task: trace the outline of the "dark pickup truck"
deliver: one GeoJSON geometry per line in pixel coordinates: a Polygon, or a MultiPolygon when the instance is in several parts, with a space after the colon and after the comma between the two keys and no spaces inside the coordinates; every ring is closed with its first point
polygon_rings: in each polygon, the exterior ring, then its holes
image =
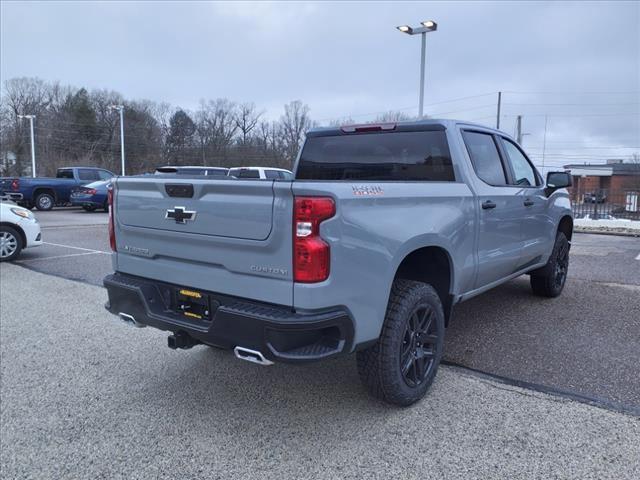
{"type": "Polygon", "coordinates": [[[72,189],[99,180],[108,180],[116,175],[108,170],[91,167],[68,167],[58,169],[55,178],[43,177],[20,177],[16,178],[8,177],[0,179],[0,195],[4,196],[27,208],[36,208],[43,211],[51,210],[56,205],[62,205],[69,202],[72,189]]]}

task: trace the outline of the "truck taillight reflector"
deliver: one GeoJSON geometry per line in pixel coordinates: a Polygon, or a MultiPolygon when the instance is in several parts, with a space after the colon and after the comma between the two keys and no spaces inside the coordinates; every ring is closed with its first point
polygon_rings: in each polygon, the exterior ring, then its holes
{"type": "Polygon", "coordinates": [[[330,247],[320,236],[319,230],[321,222],[335,216],[335,203],[331,197],[295,197],[293,231],[293,260],[294,282],[311,283],[324,281],[329,277],[330,269],[330,247]]]}
{"type": "Polygon", "coordinates": [[[16,191],[19,190],[20,184],[20,183],[19,179],[14,179],[13,181],[12,179],[11,186],[12,190],[16,191]]]}
{"type": "Polygon", "coordinates": [[[109,187],[107,196],[108,198],[108,227],[110,246],[112,251],[116,252],[116,244],[114,222],[114,210],[113,187],[109,187]]]}

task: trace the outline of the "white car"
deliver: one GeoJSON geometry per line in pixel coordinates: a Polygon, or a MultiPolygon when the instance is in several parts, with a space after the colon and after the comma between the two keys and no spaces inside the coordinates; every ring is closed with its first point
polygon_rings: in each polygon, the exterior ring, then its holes
{"type": "Polygon", "coordinates": [[[2,201],[0,204],[0,262],[13,260],[19,255],[22,249],[42,245],[42,236],[40,227],[34,215],[31,211],[9,202],[2,201]]]}
{"type": "Polygon", "coordinates": [[[293,180],[293,175],[291,171],[285,169],[270,167],[235,167],[228,170],[228,176],[232,176],[237,178],[252,179],[268,179],[293,180]]]}

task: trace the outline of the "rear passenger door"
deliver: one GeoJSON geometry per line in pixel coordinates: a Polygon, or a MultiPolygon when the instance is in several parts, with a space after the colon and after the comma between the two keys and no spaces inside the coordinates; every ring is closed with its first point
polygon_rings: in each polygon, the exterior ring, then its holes
{"type": "Polygon", "coordinates": [[[474,181],[479,211],[479,224],[477,253],[478,265],[475,288],[480,288],[505,278],[516,271],[522,250],[521,222],[522,210],[522,200],[518,195],[519,188],[509,184],[506,166],[501,156],[497,138],[492,133],[478,130],[463,130],[462,135],[476,175],[474,181]]]}
{"type": "Polygon", "coordinates": [[[548,214],[548,199],[545,194],[542,180],[532,164],[517,144],[505,137],[500,137],[501,147],[510,169],[510,183],[517,187],[522,211],[521,228],[523,245],[522,252],[518,265],[518,270],[540,262],[542,258],[550,253],[555,237],[555,228],[552,220],[548,214]]]}

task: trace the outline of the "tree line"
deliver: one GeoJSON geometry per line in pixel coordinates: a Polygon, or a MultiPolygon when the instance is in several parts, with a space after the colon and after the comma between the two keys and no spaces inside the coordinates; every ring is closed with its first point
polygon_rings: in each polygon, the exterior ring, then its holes
{"type": "Polygon", "coordinates": [[[126,99],[118,92],[107,90],[89,90],[33,78],[13,78],[4,82],[0,105],[0,176],[30,174],[31,159],[29,121],[19,115],[35,115],[35,148],[38,175],[53,175],[60,166],[83,165],[101,167],[120,173],[120,116],[111,106],[124,105],[124,131],[127,174],[151,172],[159,165],[258,166],[272,166],[290,169],[306,131],[314,125],[309,114],[309,107],[297,99],[286,104],[279,119],[270,121],[253,102],[239,103],[227,99],[201,100],[197,109],[192,111],[160,102],[126,99]]]}

